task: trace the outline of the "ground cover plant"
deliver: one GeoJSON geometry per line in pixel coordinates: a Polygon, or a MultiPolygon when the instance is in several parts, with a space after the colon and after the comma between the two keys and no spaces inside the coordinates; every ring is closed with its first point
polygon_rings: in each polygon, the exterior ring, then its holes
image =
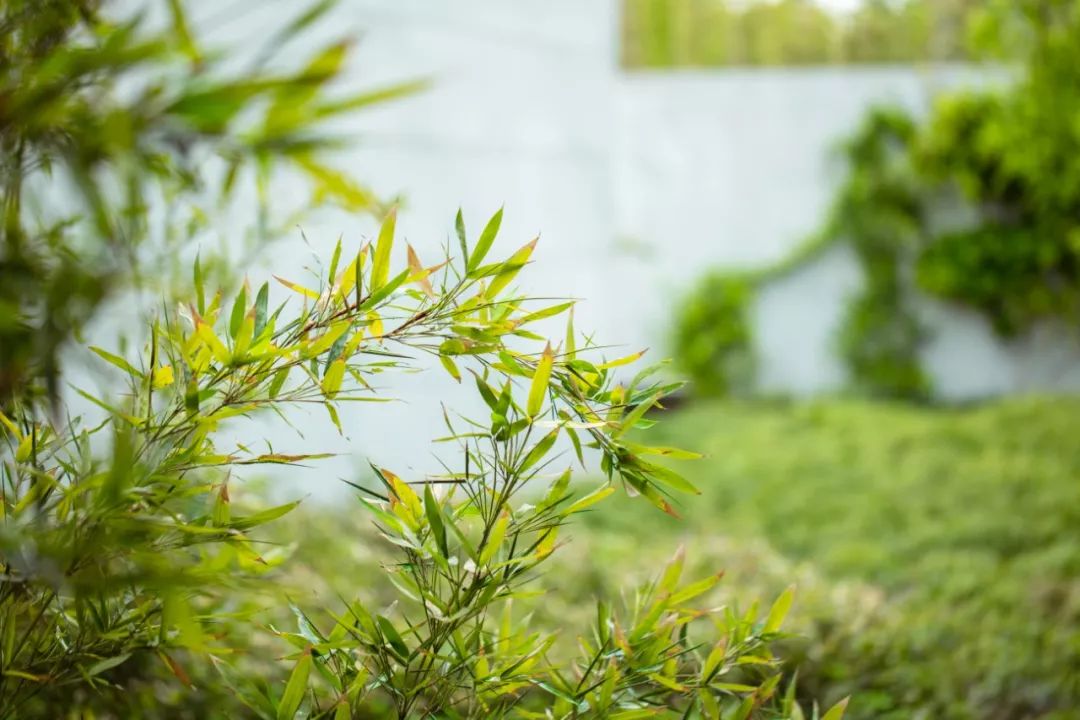
{"type": "MultiPolygon", "coordinates": [[[[1080,458],[1072,432],[1080,415],[1076,398],[1032,398],[999,401],[967,409],[941,410],[859,401],[705,403],[687,408],[655,429],[656,442],[678,439],[700,449],[708,458],[688,467],[688,477],[704,490],[703,497],[681,505],[685,522],[648,522],[652,544],[664,545],[662,538],[685,539],[712,550],[699,560],[728,568],[727,589],[744,597],[772,593],[797,581],[800,601],[789,623],[798,638],[784,652],[798,670],[800,687],[823,699],[853,694],[848,716],[863,718],[1074,718],[1080,699],[1075,669],[1080,658],[1080,540],[1078,519],[1080,458]]],[[[587,541],[595,549],[587,573],[599,591],[627,571],[608,568],[634,547],[645,521],[637,509],[620,501],[612,512],[589,515],[587,541]]]]}

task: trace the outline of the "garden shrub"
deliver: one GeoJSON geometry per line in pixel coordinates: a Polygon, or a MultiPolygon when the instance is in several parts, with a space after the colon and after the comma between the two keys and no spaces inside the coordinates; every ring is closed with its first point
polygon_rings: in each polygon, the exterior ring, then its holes
{"type": "Polygon", "coordinates": [[[714,273],[702,279],[684,300],[676,319],[672,341],[672,346],[678,365],[693,381],[693,392],[707,396],[737,395],[751,391],[754,378],[753,333],[749,313],[754,294],[750,280],[736,274],[714,273]]]}

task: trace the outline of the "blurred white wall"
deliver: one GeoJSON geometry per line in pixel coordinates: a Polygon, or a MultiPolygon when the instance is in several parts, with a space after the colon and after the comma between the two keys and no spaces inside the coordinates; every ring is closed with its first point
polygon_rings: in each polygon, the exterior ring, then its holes
{"type": "MultiPolygon", "coordinates": [[[[426,76],[435,83],[426,93],[360,114],[345,130],[359,138],[356,146],[333,160],[387,196],[405,194],[398,230],[427,258],[436,255],[451,233],[453,215],[461,205],[473,237],[491,213],[505,203],[506,215],[497,251],[506,254],[539,233],[542,237],[534,265],[525,275],[525,289],[538,293],[585,298],[576,321],[606,342],[653,349],[654,360],[664,356],[668,323],[679,296],[709,267],[749,267],[780,258],[817,227],[843,173],[827,151],[854,128],[869,105],[891,101],[919,111],[939,89],[986,80],[981,72],[958,67],[741,70],[624,73],[617,65],[618,0],[455,0],[344,0],[314,39],[357,33],[361,38],[350,75],[356,87],[426,76]]],[[[845,299],[860,286],[860,274],[851,256],[838,249],[765,291],[755,309],[763,389],[807,394],[840,389],[844,371],[832,352],[832,340],[845,299]]],[[[936,333],[924,356],[942,395],[955,398],[1063,387],[1080,388],[1080,357],[1075,342],[1052,330],[1009,346],[997,341],[979,318],[927,301],[924,314],[936,333]]],[[[438,468],[427,454],[395,439],[442,435],[440,401],[461,402],[462,394],[439,372],[395,382],[394,392],[410,404],[352,412],[344,418],[350,438],[340,440],[342,453],[420,472],[438,468]]],[[[298,11],[291,1],[194,0],[196,23],[214,43],[244,42],[298,11]]],[[[315,250],[328,256],[339,233],[355,245],[375,228],[369,217],[324,216],[304,229],[315,250]]],[[[269,268],[293,276],[312,258],[312,249],[297,239],[277,246],[269,268]]],[[[283,58],[301,60],[304,47],[282,48],[283,58]]],[[[344,465],[322,473],[347,475],[344,465]]],[[[310,427],[329,432],[323,418],[310,427]]]]}

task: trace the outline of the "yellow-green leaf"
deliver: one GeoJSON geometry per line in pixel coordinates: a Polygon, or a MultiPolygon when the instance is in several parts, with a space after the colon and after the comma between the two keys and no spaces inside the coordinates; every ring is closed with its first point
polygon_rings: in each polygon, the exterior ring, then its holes
{"type": "Polygon", "coordinates": [[[636,353],[626,356],[596,366],[598,370],[608,369],[625,365],[632,363],[641,358],[648,350],[643,350],[636,353]]]}
{"type": "Polygon", "coordinates": [[[793,601],[794,595],[794,586],[789,586],[777,599],[771,608],[763,628],[763,633],[773,633],[779,631],[789,611],[793,601]]]}
{"type": "Polygon", "coordinates": [[[198,336],[209,348],[215,359],[220,364],[225,365],[229,363],[231,358],[230,354],[227,348],[215,334],[212,328],[207,324],[202,322],[198,322],[196,332],[198,336]]]}
{"type": "Polygon", "coordinates": [[[563,511],[563,515],[570,515],[580,511],[604,499],[613,493],[615,489],[612,485],[606,485],[576,501],[563,511]]]}
{"type": "Polygon", "coordinates": [[[440,354],[439,359],[443,366],[447,371],[457,382],[461,383],[461,373],[457,366],[451,358],[445,355],[440,354]]]}
{"type": "Polygon", "coordinates": [[[482,232],[472,253],[468,260],[467,270],[471,272],[478,268],[489,250],[497,234],[500,227],[503,214],[503,208],[500,208],[492,217],[487,224],[482,232]]]}
{"type": "Polygon", "coordinates": [[[346,368],[345,360],[339,358],[331,363],[327,369],[322,380],[321,386],[323,391],[327,398],[332,399],[337,395],[342,385],[346,368]]]}
{"type": "Polygon", "coordinates": [[[842,720],[851,697],[846,697],[828,710],[821,720],[842,720]]]}
{"type": "Polygon", "coordinates": [[[89,349],[103,359],[128,373],[140,377],[144,377],[144,374],[135,368],[123,358],[100,348],[95,346],[90,346],[89,349]]]}
{"type": "Polygon", "coordinates": [[[722,575],[718,573],[686,586],[681,590],[671,595],[669,599],[669,605],[675,606],[694,598],[712,589],[719,581],[722,575]]]}
{"type": "Polygon", "coordinates": [[[275,275],[273,277],[280,283],[286,287],[306,297],[313,299],[318,299],[319,295],[315,291],[275,275]]]}
{"type": "Polygon", "coordinates": [[[521,248],[502,264],[500,269],[492,280],[485,293],[487,298],[493,299],[511,282],[520,270],[528,261],[539,238],[536,238],[521,248]]]}
{"type": "Polygon", "coordinates": [[[386,216],[382,224],[375,247],[374,258],[371,274],[371,291],[375,292],[386,284],[389,276],[390,258],[394,237],[396,222],[397,209],[393,208],[386,216]]]}
{"type": "Polygon", "coordinates": [[[509,521],[509,515],[504,512],[497,520],[492,528],[485,544],[480,553],[479,561],[481,565],[487,563],[495,555],[502,543],[505,536],[509,521]]]}
{"type": "Polygon", "coordinates": [[[544,350],[533,377],[527,401],[527,413],[529,417],[536,417],[540,412],[549,383],[554,360],[554,355],[549,343],[544,350]]]}

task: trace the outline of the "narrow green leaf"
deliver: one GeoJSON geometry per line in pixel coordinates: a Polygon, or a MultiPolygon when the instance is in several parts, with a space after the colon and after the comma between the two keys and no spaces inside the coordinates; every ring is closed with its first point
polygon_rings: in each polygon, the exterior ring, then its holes
{"type": "Polygon", "coordinates": [[[789,611],[793,601],[795,589],[793,585],[787,588],[777,599],[771,608],[763,628],[763,633],[773,633],[779,631],[789,611]]]}
{"type": "Polygon", "coordinates": [[[461,383],[461,373],[454,361],[448,356],[440,354],[439,358],[441,363],[454,380],[461,383]]]}
{"type": "Polygon", "coordinates": [[[104,659],[91,666],[86,672],[88,676],[92,677],[120,665],[130,658],[130,652],[113,657],[104,659]]]}
{"type": "Polygon", "coordinates": [[[536,238],[517,251],[506,261],[500,265],[497,273],[486,290],[486,297],[493,300],[516,276],[522,267],[526,265],[539,238],[536,238]]]}
{"type": "Polygon", "coordinates": [[[243,517],[233,518],[228,525],[232,528],[240,530],[247,530],[268,523],[281,517],[291,511],[299,505],[301,501],[297,500],[243,517]]]}
{"type": "Polygon", "coordinates": [[[530,451],[521,463],[519,470],[522,472],[530,468],[542,459],[549,451],[557,439],[560,429],[556,427],[537,443],[530,451]]]}
{"type": "Polygon", "coordinates": [[[310,651],[303,654],[292,671],[277,709],[277,720],[293,720],[300,707],[303,697],[307,690],[308,680],[313,661],[310,651]]]}
{"type": "Polygon", "coordinates": [[[710,590],[718,583],[723,574],[715,574],[704,579],[688,585],[670,596],[669,603],[673,607],[688,601],[710,590]]]}
{"type": "Polygon", "coordinates": [[[169,6],[173,21],[173,34],[178,42],[181,51],[193,63],[201,62],[201,55],[190,30],[181,0],[169,0],[169,6]]]}
{"type": "Polygon", "coordinates": [[[331,285],[337,276],[337,268],[339,263],[342,247],[342,238],[339,236],[334,250],[332,256],[329,268],[328,277],[328,281],[331,285]]]}
{"type": "Polygon", "coordinates": [[[346,368],[344,359],[338,359],[329,364],[322,381],[321,385],[323,392],[327,398],[332,399],[338,394],[342,385],[346,368]]]}
{"type": "Polygon", "coordinates": [[[622,420],[617,430],[613,433],[613,437],[618,438],[634,427],[643,416],[659,401],[661,394],[657,393],[647,400],[636,405],[622,420]]]}
{"type": "Polygon", "coordinates": [[[841,720],[845,713],[851,697],[846,697],[828,710],[821,720],[841,720]]]}
{"type": "Polygon", "coordinates": [[[90,350],[111,364],[123,370],[127,373],[141,378],[145,378],[144,374],[135,368],[123,358],[95,346],[89,346],[90,350]]]}
{"type": "Polygon", "coordinates": [[[382,288],[386,283],[389,276],[390,256],[394,240],[397,211],[395,206],[386,216],[381,227],[376,244],[373,264],[371,272],[371,289],[373,293],[382,288]]]}
{"type": "Polygon", "coordinates": [[[375,307],[388,297],[406,281],[410,274],[410,269],[405,269],[387,283],[376,291],[357,309],[359,314],[375,307]]]}
{"type": "Polygon", "coordinates": [[[197,309],[200,315],[205,314],[205,303],[204,280],[201,267],[200,256],[197,255],[194,265],[193,273],[194,275],[194,282],[197,304],[197,309]]]}
{"type": "Polygon", "coordinates": [[[230,316],[229,331],[230,337],[235,341],[240,332],[246,310],[246,287],[242,286],[234,302],[230,316]]]}
{"type": "Polygon", "coordinates": [[[268,390],[269,399],[275,399],[287,380],[290,369],[289,367],[283,367],[275,373],[268,390]]]}
{"type": "Polygon", "coordinates": [[[409,656],[409,652],[407,646],[391,621],[387,618],[381,615],[376,615],[376,621],[380,630],[393,650],[398,653],[399,657],[403,660],[409,656]]]}
{"type": "Polygon", "coordinates": [[[462,261],[466,266],[466,272],[468,268],[469,255],[466,231],[462,211],[459,207],[455,220],[455,230],[460,245],[462,256],[462,261]]]}
{"type": "Polygon", "coordinates": [[[527,401],[527,415],[531,418],[536,417],[542,408],[546,392],[547,392],[554,360],[554,355],[549,343],[544,350],[533,377],[527,401]]]}
{"type": "Polygon", "coordinates": [[[611,484],[602,487],[578,500],[565,509],[562,514],[568,516],[581,511],[611,495],[615,489],[611,484]]]}
{"type": "Polygon", "coordinates": [[[698,495],[702,494],[697,488],[678,473],[662,466],[646,462],[638,459],[637,465],[648,473],[651,480],[658,482],[680,492],[698,495]]]}
{"type": "Polygon", "coordinates": [[[574,302],[570,301],[539,310],[525,315],[515,322],[519,326],[543,319],[556,316],[566,311],[574,306],[574,302]]]}
{"type": "Polygon", "coordinates": [[[268,302],[269,284],[264,282],[257,295],[255,306],[254,337],[259,338],[266,326],[267,320],[267,308],[268,302]]]}
{"type": "Polygon", "coordinates": [[[491,218],[483,230],[471,255],[467,266],[469,273],[478,268],[490,249],[501,225],[503,213],[503,208],[500,208],[491,218]]]}
{"type": "Polygon", "coordinates": [[[504,512],[496,521],[492,528],[485,544],[481,550],[479,558],[479,563],[483,565],[492,559],[499,549],[505,536],[509,521],[509,515],[504,512]]]}
{"type": "Polygon", "coordinates": [[[674,591],[682,572],[685,561],[685,547],[680,545],[671,561],[666,567],[659,585],[660,589],[669,592],[674,591]]]}
{"type": "Polygon", "coordinates": [[[440,507],[432,491],[430,483],[425,486],[424,497],[425,512],[440,551],[444,558],[449,558],[449,554],[446,530],[440,507]]]}

